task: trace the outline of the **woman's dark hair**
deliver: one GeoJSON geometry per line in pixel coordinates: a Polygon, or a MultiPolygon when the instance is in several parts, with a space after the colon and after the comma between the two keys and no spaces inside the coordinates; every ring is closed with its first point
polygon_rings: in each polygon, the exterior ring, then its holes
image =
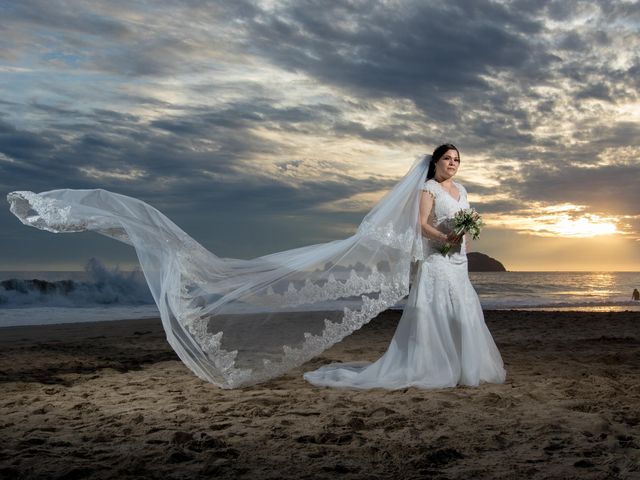
{"type": "Polygon", "coordinates": [[[427,175],[427,180],[435,177],[436,164],[439,160],[446,152],[450,150],[455,150],[458,154],[458,158],[460,155],[458,148],[452,144],[448,143],[439,146],[435,149],[432,155],[429,165],[427,175]]]}

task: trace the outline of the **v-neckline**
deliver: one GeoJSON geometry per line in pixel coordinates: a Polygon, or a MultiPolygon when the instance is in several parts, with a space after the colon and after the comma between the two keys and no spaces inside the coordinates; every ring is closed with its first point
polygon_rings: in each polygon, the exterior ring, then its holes
{"type": "Polygon", "coordinates": [[[445,193],[453,200],[457,203],[461,202],[462,192],[458,185],[455,181],[452,181],[458,191],[458,199],[457,199],[446,189],[441,185],[441,183],[434,179],[434,180],[445,193]]]}

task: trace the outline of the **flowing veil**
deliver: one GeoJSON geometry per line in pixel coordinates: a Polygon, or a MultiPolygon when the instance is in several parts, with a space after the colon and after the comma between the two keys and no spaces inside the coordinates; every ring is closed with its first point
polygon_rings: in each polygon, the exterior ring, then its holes
{"type": "Polygon", "coordinates": [[[421,187],[425,180],[430,156],[422,155],[416,159],[410,170],[366,215],[354,235],[344,239],[293,249],[248,260],[221,258],[208,251],[157,210],[140,200],[103,190],[56,190],[40,193],[17,191],[9,194],[10,209],[24,224],[55,233],[93,231],[129,244],[135,248],[143,272],[159,310],[168,341],[183,362],[198,376],[222,388],[236,388],[266,381],[308,361],[356,330],[408,294],[412,261],[423,258],[424,247],[418,212],[421,187]]]}

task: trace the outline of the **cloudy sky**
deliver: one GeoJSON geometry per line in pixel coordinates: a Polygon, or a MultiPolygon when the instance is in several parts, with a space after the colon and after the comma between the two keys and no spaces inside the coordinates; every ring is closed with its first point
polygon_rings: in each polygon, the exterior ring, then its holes
{"type": "MultiPolygon", "coordinates": [[[[295,0],[287,1],[123,0],[0,0],[0,194],[21,190],[43,191],[59,188],[103,188],[139,198],[157,207],[217,255],[244,258],[351,235],[366,212],[409,168],[415,157],[447,141],[459,146],[462,160],[459,177],[488,226],[474,248],[500,259],[510,270],[640,270],[640,3],[633,1],[457,0],[453,1],[295,0]]],[[[126,267],[136,265],[135,253],[129,247],[94,234],[55,235],[24,226],[4,208],[0,210],[0,270],[80,268],[92,256],[126,267]]]]}

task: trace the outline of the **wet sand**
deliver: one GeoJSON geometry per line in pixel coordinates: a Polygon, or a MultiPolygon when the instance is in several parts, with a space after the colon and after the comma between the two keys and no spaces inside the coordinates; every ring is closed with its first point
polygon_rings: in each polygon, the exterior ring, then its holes
{"type": "Polygon", "coordinates": [[[222,390],[197,378],[181,363],[166,342],[159,319],[0,329],[0,478],[123,478],[193,479],[198,478],[312,478],[381,479],[385,478],[498,479],[529,478],[640,479],[640,312],[617,313],[486,311],[486,321],[502,354],[507,371],[506,384],[434,390],[342,390],[314,387],[302,380],[302,372],[332,361],[374,360],[386,350],[400,313],[386,312],[359,331],[304,366],[266,384],[235,390],[222,390]]]}

